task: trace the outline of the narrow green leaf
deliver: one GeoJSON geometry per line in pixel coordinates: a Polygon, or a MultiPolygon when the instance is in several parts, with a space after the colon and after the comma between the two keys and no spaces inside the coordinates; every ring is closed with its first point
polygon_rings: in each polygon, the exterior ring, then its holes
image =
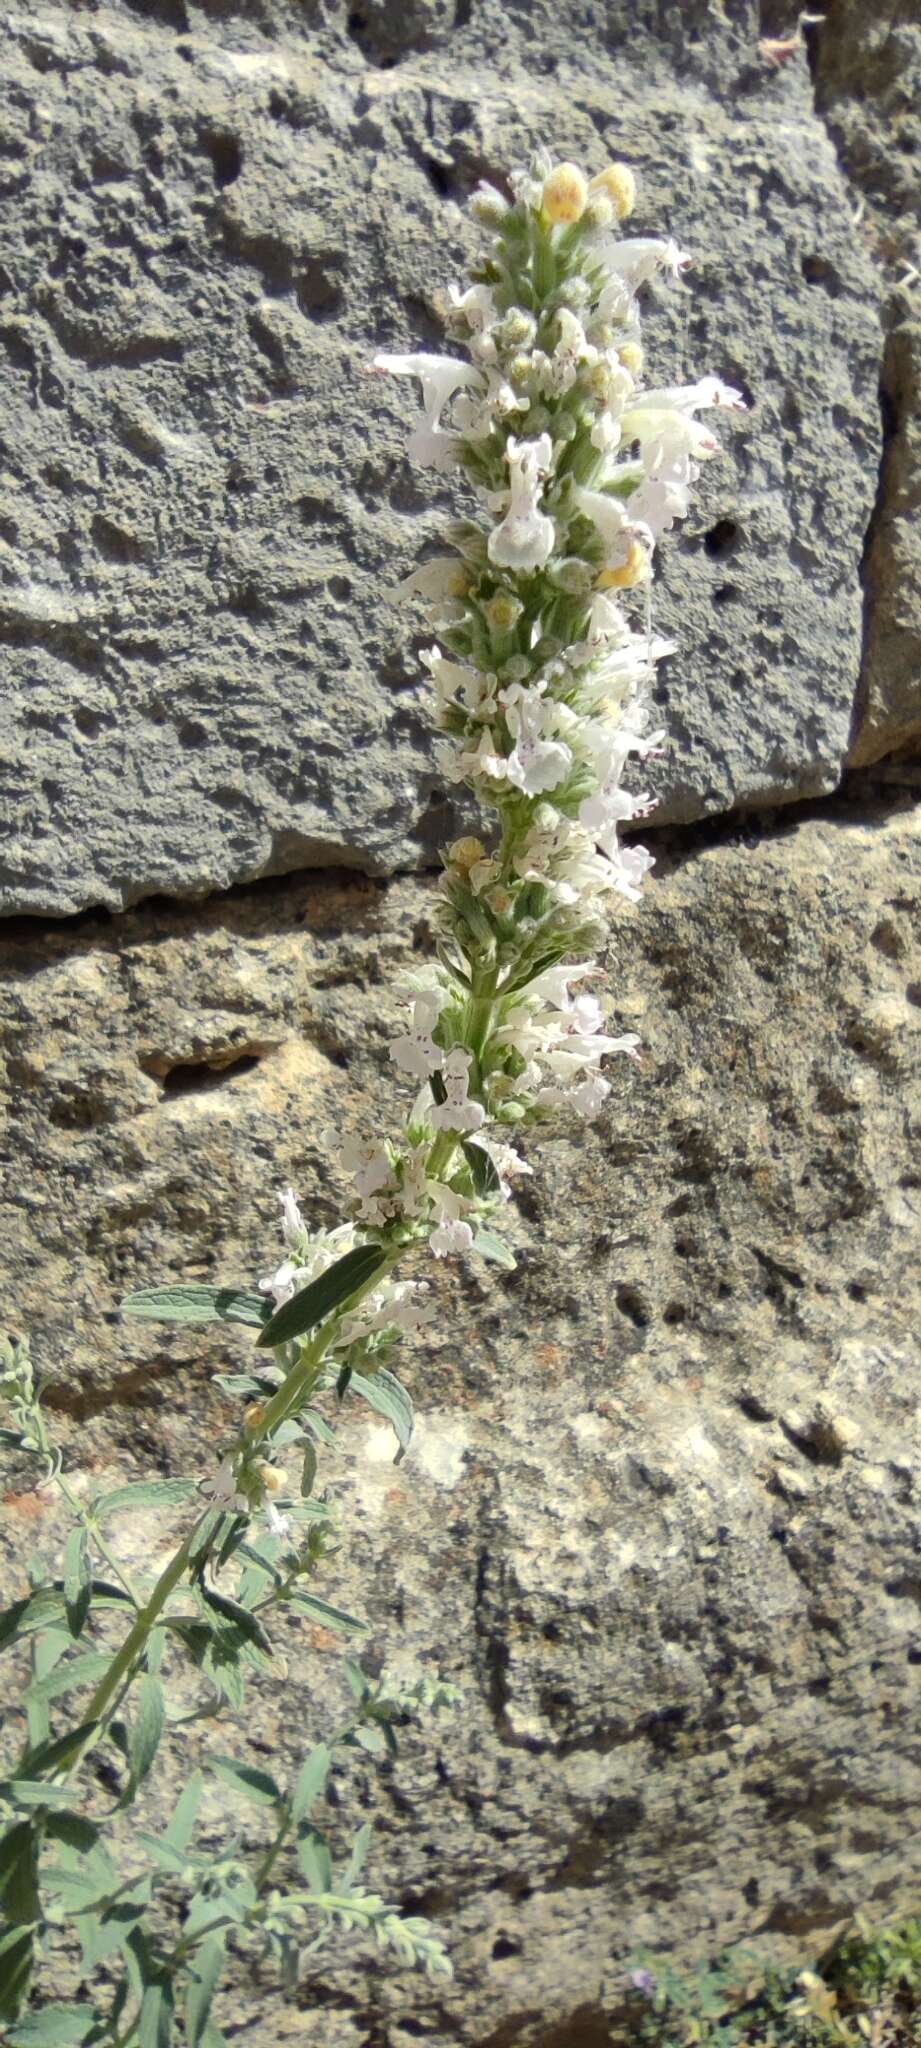
{"type": "Polygon", "coordinates": [[[49,1781],[18,1778],[0,1782],[0,1797],[15,1805],[30,1807],[67,1807],[80,1804],[84,1795],[77,1787],[58,1785],[49,1781]]]}
{"type": "Polygon", "coordinates": [[[66,1619],[66,1611],[63,1593],[49,1588],[43,1588],[19,1600],[0,1614],[0,1649],[16,1641],[18,1637],[66,1619]]]}
{"type": "Polygon", "coordinates": [[[356,1882],[362,1871],[366,1862],[372,1834],[371,1823],[364,1823],[355,1838],[343,1879],[343,1886],[346,1891],[350,1890],[356,1882]]]}
{"type": "Polygon", "coordinates": [[[40,1835],[32,1820],[22,1820],[11,1825],[0,1839],[0,1904],[5,1919],[15,1926],[32,1925],[40,1916],[39,1890],[37,1876],[40,1835]]]}
{"type": "Polygon", "coordinates": [[[52,2004],[30,2014],[16,2026],[7,2038],[11,2048],[67,2048],[67,2044],[82,2043],[97,2023],[99,2016],[96,2006],[52,2004]]]}
{"type": "Polygon", "coordinates": [[[481,1228],[475,1233],[473,1248],[483,1257],[496,1263],[507,1270],[516,1270],[516,1261],[510,1249],[490,1231],[481,1228]]]}
{"type": "Polygon", "coordinates": [[[295,1607],[317,1623],[341,1634],[363,1634],[367,1632],[368,1624],[316,1596],[298,1588],[294,1588],[285,1597],[285,1604],[295,1607]]]}
{"type": "Polygon", "coordinates": [[[113,1653],[98,1651],[85,1653],[53,1669],[47,1677],[34,1681],[27,1691],[26,1698],[48,1701],[80,1686],[96,1682],[112,1664],[113,1653]]]}
{"type": "Polygon", "coordinates": [[[0,1428],[0,1446],[27,1451],[33,1451],[37,1448],[32,1438],[24,1434],[4,1428],[0,1428]]]}
{"type": "Polygon", "coordinates": [[[91,1594],[87,1530],[79,1525],[70,1534],[65,1544],[63,1562],[64,1596],[68,1626],[72,1635],[77,1638],[82,1631],[89,1610],[91,1594]]]}
{"type": "Polygon", "coordinates": [[[352,1376],[352,1389],[368,1402],[373,1410],[390,1421],[397,1437],[399,1447],[395,1463],[400,1462],[411,1441],[414,1421],[413,1405],[409,1395],[396,1377],[384,1368],[370,1376],[355,1371],[352,1376]]]}
{"type": "Polygon", "coordinates": [[[268,1654],[272,1655],[273,1645],[258,1620],[237,1601],[218,1593],[214,1589],[200,1582],[196,1590],[207,1609],[212,1611],[241,1631],[244,1637],[268,1654]]]}
{"type": "Polygon", "coordinates": [[[376,1759],[384,1760],[390,1752],[388,1743],[382,1730],[375,1726],[360,1726],[354,1729],[351,1740],[376,1759]]]}
{"type": "Polygon", "coordinates": [[[204,1778],[201,1770],[196,1770],[189,1779],[178,1799],[162,1839],[174,1849],[181,1852],[187,1848],[193,1833],[204,1789],[204,1778]]]}
{"type": "Polygon", "coordinates": [[[360,1287],[366,1284],[386,1263],[386,1254],[380,1247],[372,1245],[357,1246],[275,1312],[257,1337],[256,1344],[261,1347],[274,1347],[312,1329],[347,1300],[360,1287]]]}
{"type": "Polygon", "coordinates": [[[0,1937],[0,2021],[10,2021],[16,2019],[28,1994],[33,1966],[34,1935],[30,1930],[14,1927],[0,1937]]]}
{"type": "Polygon", "coordinates": [[[326,1744],[320,1743],[306,1758],[298,1777],[291,1802],[291,1818],[295,1824],[300,1823],[308,1813],[316,1800],[323,1792],[331,1765],[331,1754],[326,1744]]]}
{"type": "Polygon", "coordinates": [[[318,1443],[328,1448],[334,1448],[336,1443],[335,1432],[325,1418],[316,1409],[308,1408],[302,1411],[301,1419],[305,1426],[318,1443]]]}
{"type": "Polygon", "coordinates": [[[194,1953],[194,1971],[188,1986],[185,2001],[185,2029],[190,2048],[199,2048],[207,2025],[214,1996],[223,1969],[225,1958],[224,1938],[212,1934],[194,1953]]]}
{"type": "Polygon", "coordinates": [[[271,1311],[271,1302],[264,1296],[237,1287],[191,1284],[178,1284],[133,1292],[120,1302],[120,1312],[128,1317],[167,1322],[205,1324],[215,1320],[258,1327],[265,1322],[271,1311]]]}
{"type": "Polygon", "coordinates": [[[467,1140],[461,1139],[461,1147],[471,1171],[476,1194],[482,1198],[498,1194],[501,1187],[500,1175],[493,1160],[483,1146],[467,1140]]]}
{"type": "Polygon", "coordinates": [[[24,1758],[21,1767],[23,1779],[54,1769],[61,1764],[67,1764],[81,1747],[85,1739],[99,1725],[95,1719],[80,1724],[58,1738],[43,1742],[30,1750],[24,1758]]]}
{"type": "Polygon", "coordinates": [[[128,1745],[132,1789],[137,1787],[150,1770],[166,1725],[165,1698],[163,1686],[158,1678],[146,1673],[141,1678],[137,1687],[135,1718],[129,1732],[128,1745]]]}
{"type": "Polygon", "coordinates": [[[181,1504],[197,1493],[197,1483],[191,1479],[173,1478],[164,1480],[132,1482],[104,1494],[93,1503],[93,1514],[99,1522],[109,1515],[123,1509],[163,1508],[181,1504]]]}
{"type": "Polygon", "coordinates": [[[143,1940],[143,1927],[148,1918],[151,1893],[151,1882],[149,1876],[115,1899],[107,1902],[102,1912],[83,1911],[76,1917],[81,1940],[81,1960],[84,1971],[94,1969],[107,1956],[119,1949],[128,1958],[133,1940],[143,1940]]]}
{"type": "Polygon", "coordinates": [[[311,1495],[316,1477],[318,1466],[317,1453],[313,1442],[308,1438],[305,1442],[300,1485],[302,1497],[306,1499],[311,1495]]]}
{"type": "Polygon", "coordinates": [[[298,1831],[296,1844],[298,1859],[311,1890],[318,1893],[328,1893],[332,1888],[332,1862],[326,1838],[318,1830],[305,1823],[298,1831]]]}
{"type": "Polygon", "coordinates": [[[172,2038],[173,2012],[173,1994],[171,1980],[165,1976],[160,1976],[145,1989],[137,2025],[139,2048],[168,2048],[172,2038]]]}
{"type": "Polygon", "coordinates": [[[227,1755],[211,1752],[206,1759],[206,1765],[223,1779],[234,1785],[258,1803],[270,1805],[281,1804],[283,1796],[280,1788],[270,1774],[227,1755]]]}

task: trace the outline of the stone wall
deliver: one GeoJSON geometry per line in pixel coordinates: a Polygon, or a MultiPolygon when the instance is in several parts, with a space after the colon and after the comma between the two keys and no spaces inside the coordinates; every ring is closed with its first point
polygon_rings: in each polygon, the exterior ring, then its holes
{"type": "MultiPolygon", "coordinates": [[[[143,1332],[117,1318],[121,1294],[164,1277],[254,1279],[277,1263],[279,1189],[290,1182],[320,1223],[336,1220],[345,1191],[320,1132],[389,1121],[398,1092],[385,1050],[398,1016],[395,974],[429,948],[433,850],[450,829],[406,619],[384,601],[454,499],[404,466],[405,405],[361,374],[374,344],[435,344],[438,297],[472,245],[463,197],[540,137],[587,161],[627,155],[643,179],[639,231],[664,223],[699,255],[695,273],[647,309],[651,359],[669,375],[714,369],[752,396],[684,529],[664,545],[657,620],[681,642],[660,683],[670,743],[655,881],[612,925],[609,963],[618,1018],[644,1040],[596,1129],[528,1145],[535,1172],[511,1210],[517,1273],[432,1271],[444,1307],[439,1344],[406,1352],[419,1434],[397,1471],[385,1432],[348,1410],[330,1474],[346,1540],[323,1589],[369,1620],[369,1664],[441,1671],[463,1686],[460,1710],[408,1739],[396,1766],[336,1774],[338,1820],[377,1815],[372,1882],[436,1919],[455,1956],[456,1983],[434,1988],[348,1949],[290,2004],[242,1973],[227,1998],[231,2029],[260,2048],[298,2038],[328,2048],[602,2048],[622,2008],[626,1959],[642,1943],[684,1964],[738,1940],[787,1960],[807,1959],[860,1907],[888,1916],[917,1906],[919,1875],[917,1389],[919,1068],[918,579],[912,72],[921,34],[841,0],[777,68],[759,50],[793,23],[747,4],[431,2],[153,1],[6,11],[0,283],[0,632],[6,641],[0,994],[7,1325],[29,1328],[78,1485],[157,1470],[207,1472],[233,1413],[210,1375],[247,1356],[246,1334],[143,1332]]],[[[342,1705],[336,1643],[292,1627],[283,1682],[255,1688],[245,1725],[224,1739],[259,1761],[258,1740],[292,1761],[342,1705]]],[[[20,1470],[4,1488],[8,1575],[18,1591],[32,1547],[54,1556],[64,1527],[20,1470]]],[[[141,1519],[122,1533],[128,1556],[167,1555],[171,1533],[141,1519]]],[[[214,1743],[207,1722],[187,1732],[183,1766],[214,1743]]],[[[216,1843],[231,1797],[224,1786],[207,1813],[216,1843]]]]}

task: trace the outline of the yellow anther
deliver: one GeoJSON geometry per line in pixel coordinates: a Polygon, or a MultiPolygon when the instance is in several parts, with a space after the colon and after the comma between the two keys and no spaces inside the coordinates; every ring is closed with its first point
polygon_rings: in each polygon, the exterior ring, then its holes
{"type": "Polygon", "coordinates": [[[471,836],[458,839],[449,846],[448,853],[452,865],[466,871],[482,860],[486,858],[486,848],[478,838],[471,836]]]}
{"type": "Polygon", "coordinates": [[[619,219],[626,219],[633,210],[636,196],[636,184],[633,172],[627,164],[614,162],[592,179],[589,190],[592,194],[602,193],[610,200],[619,219]]]}
{"type": "Polygon", "coordinates": [[[630,541],[628,554],[624,564],[603,570],[597,578],[596,587],[600,589],[633,587],[643,581],[647,575],[649,560],[648,554],[638,540],[630,541]]]}
{"type": "Polygon", "coordinates": [[[541,202],[541,213],[549,225],[569,225],[578,221],[584,212],[588,197],[588,185],[582,172],[573,164],[564,162],[555,166],[544,181],[541,202]]]}
{"type": "Polygon", "coordinates": [[[618,348],[618,358],[622,365],[634,377],[638,376],[643,366],[643,353],[639,342],[627,340],[618,348]]]}

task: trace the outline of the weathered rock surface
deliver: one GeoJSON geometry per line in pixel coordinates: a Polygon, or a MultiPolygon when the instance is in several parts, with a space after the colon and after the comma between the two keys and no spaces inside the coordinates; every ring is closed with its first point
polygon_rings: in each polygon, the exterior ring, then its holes
{"type": "MultiPolygon", "coordinates": [[[[437,780],[407,621],[383,597],[455,501],[449,484],[410,474],[403,457],[410,393],[371,391],[361,370],[374,344],[435,345],[437,297],[474,243],[461,203],[482,174],[498,175],[539,137],[595,162],[616,150],[641,170],[640,233],[668,225],[697,255],[693,280],[649,309],[653,359],[670,377],[712,368],[747,389],[753,404],[703,481],[692,519],[664,548],[659,620],[682,650],[663,670],[661,697],[672,741],[662,817],[676,819],[818,793],[837,785],[855,717],[861,656],[860,556],[878,482],[881,271],[851,220],[852,193],[814,102],[804,52],[776,71],[759,55],[755,0],[725,4],[448,4],[270,5],[125,4],[4,9],[0,283],[0,630],[5,648],[0,908],[61,914],[162,892],[191,897],[253,877],[332,862],[379,872],[427,864],[452,821],[437,780]]],[[[873,751],[886,750],[889,690],[915,704],[914,683],[890,684],[886,638],[874,653],[873,751]]],[[[900,510],[897,535],[879,525],[881,604],[896,551],[912,547],[900,510]]]]}
{"type": "MultiPolygon", "coordinates": [[[[333,1831],[360,1808],[380,1814],[371,1880],[443,1926],[458,1968],[454,1986],[431,1987],[343,1950],[295,2006],[242,1976],[227,2011],[247,2040],[406,2048],[413,2042],[599,2048],[622,2004],[625,1961],[640,1942],[686,1962],[735,1940],[803,1961],[857,1905],[890,1916],[917,1906],[919,1875],[917,1388],[921,1203],[918,1185],[921,841],[918,806],[890,791],[889,808],[867,800],[667,843],[660,882],[612,930],[611,965],[620,1018],[644,1038],[643,1066],[620,1068],[607,1118],[591,1132],[530,1144],[535,1173],[509,1223],[521,1256],[514,1276],[431,1269],[445,1311],[439,1348],[407,1354],[404,1370],[421,1411],[417,1444],[396,1472],[384,1430],[349,1410],[330,1470],[347,1540],[318,1587],[368,1616],[372,1662],[442,1671],[465,1688],[460,1711],[408,1740],[395,1768],[342,1774],[333,1831]]],[[[429,882],[333,876],[270,882],[197,909],[156,905],[71,930],[18,926],[2,948],[8,1321],[29,1326],[73,1464],[89,1478],[209,1470],[232,1412],[207,1375],[248,1354],[246,1334],[149,1333],[116,1321],[121,1292],[165,1277],[254,1279],[276,1262],[278,1189],[290,1180],[322,1221],[334,1220],[340,1194],[320,1130],[386,1126],[397,1089],[384,1052],[397,1015],[393,976],[426,946],[429,882]]],[[[183,1769],[208,1745],[291,1760],[342,1708],[335,1654],[299,1628],[283,1638],[290,1682],[260,1688],[235,1733],[187,1730],[183,1769]]],[[[47,1553],[57,1530],[21,1473],[4,1496],[17,1573],[37,1531],[47,1553]]],[[[167,1555],[169,1532],[141,1522],[122,1532],[129,1556],[167,1555]]],[[[224,1786],[208,1812],[216,1837],[230,1801],[224,1786]]]]}
{"type": "Polygon", "coordinates": [[[879,499],[871,527],[866,563],[867,635],[852,761],[866,764],[897,747],[916,748],[921,729],[921,553],[921,434],[918,423],[921,380],[921,190],[917,160],[921,144],[921,21],[865,6],[858,0],[832,0],[814,54],[816,102],[860,199],[860,235],[888,283],[883,387],[886,446],[879,499]]]}

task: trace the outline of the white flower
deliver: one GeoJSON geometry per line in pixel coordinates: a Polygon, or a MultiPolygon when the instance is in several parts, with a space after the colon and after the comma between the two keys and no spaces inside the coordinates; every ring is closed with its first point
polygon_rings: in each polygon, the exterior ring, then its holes
{"type": "Polygon", "coordinates": [[[651,455],[646,478],[631,495],[629,502],[630,516],[644,523],[655,536],[671,529],[675,519],[685,517],[688,509],[690,488],[699,476],[699,466],[691,461],[687,453],[673,454],[667,459],[665,444],[659,443],[651,455]]]}
{"type": "Polygon", "coordinates": [[[453,465],[461,444],[461,437],[456,433],[440,428],[439,421],[443,408],[460,387],[483,389],[483,375],[470,365],[457,360],[424,353],[402,355],[378,354],[370,365],[373,370],[390,374],[416,376],[422,383],[423,417],[411,434],[407,445],[409,456],[423,467],[447,468],[453,465]]]}
{"type": "Polygon", "coordinates": [[[267,1497],[264,1502],[264,1512],[267,1528],[270,1535],[279,1538],[287,1539],[292,1533],[293,1526],[290,1516],[279,1512],[271,1498],[267,1497]]]}
{"type": "Polygon", "coordinates": [[[280,1307],[292,1298],[301,1286],[305,1285],[310,1277],[309,1270],[291,1260],[285,1260],[273,1275],[261,1279],[259,1283],[259,1291],[273,1295],[276,1307],[280,1307]]]}
{"type": "Polygon", "coordinates": [[[623,500],[598,491],[578,487],[573,493],[573,499],[580,512],[593,523],[602,541],[607,565],[612,566],[626,558],[631,521],[623,500]]]}
{"type": "Polygon", "coordinates": [[[462,1253],[470,1250],[473,1245],[473,1230],[465,1220],[456,1219],[448,1221],[437,1226],[429,1238],[429,1246],[436,1257],[443,1257],[452,1253],[462,1253]]]}
{"type": "Polygon", "coordinates": [[[622,415],[621,425],[625,441],[637,440],[648,472],[652,471],[660,459],[670,461],[684,454],[697,462],[718,452],[720,445],[715,436],[688,412],[674,408],[634,405],[622,415]]]}
{"type": "MultiPolygon", "coordinates": [[[[633,293],[661,268],[676,279],[692,265],[693,259],[671,239],[635,238],[620,239],[604,235],[599,237],[598,252],[605,269],[616,279],[622,279],[633,293]]],[[[606,317],[603,293],[598,309],[606,317]]]]}
{"type": "Polygon", "coordinates": [[[611,862],[613,886],[629,900],[639,901],[644,877],[655,864],[654,857],[642,846],[623,846],[618,843],[611,847],[606,847],[611,862]]]}
{"type": "Polygon", "coordinates": [[[386,1219],[387,1206],[375,1199],[383,1190],[396,1190],[396,1181],[390,1156],[383,1145],[364,1143],[347,1137],[337,1139],[334,1149],[343,1168],[354,1180],[362,1218],[366,1221],[378,1223],[386,1219]]]}
{"type": "Polygon", "coordinates": [[[634,397],[632,411],[643,408],[693,411],[705,407],[721,406],[736,410],[747,410],[745,399],[739,390],[725,384],[715,377],[705,377],[693,385],[665,388],[639,393],[634,397]]]}
{"type": "Polygon", "coordinates": [[[199,1490],[205,1496],[214,1500],[215,1504],[223,1508],[231,1508],[237,1512],[249,1513],[249,1503],[245,1495],[237,1489],[232,1455],[226,1455],[222,1460],[213,1478],[202,1481],[199,1490]]]}
{"type": "Polygon", "coordinates": [[[513,749],[506,762],[507,780],[528,795],[533,796],[556,788],[572,766],[572,750],[565,743],[542,737],[553,711],[566,709],[543,702],[541,689],[526,690],[516,684],[500,692],[500,699],[505,706],[507,722],[515,740],[513,749]]]}
{"type": "Polygon", "coordinates": [[[390,1058],[398,1068],[421,1079],[441,1069],[444,1057],[442,1050],[435,1043],[431,1034],[443,1006],[443,997],[439,991],[419,995],[412,1004],[409,1032],[393,1041],[389,1049],[390,1058]]]}
{"type": "Polygon", "coordinates": [[[489,559],[496,564],[521,571],[535,570],[543,567],[553,550],[555,539],[553,520],[537,511],[544,480],[552,465],[552,445],[549,435],[545,433],[533,441],[517,441],[509,435],[506,452],[510,473],[510,503],[505,517],[491,532],[487,545],[489,559]]]}
{"type": "Polygon", "coordinates": [[[435,1128],[459,1132],[477,1130],[485,1121],[485,1111],[479,1102],[470,1100],[468,1095],[471,1054],[462,1047],[455,1047],[444,1060],[442,1076],[446,1091],[445,1103],[435,1105],[429,1112],[429,1122],[435,1128]]]}
{"type": "Polygon", "coordinates": [[[283,1210],[283,1231],[286,1241],[290,1244],[299,1244],[306,1234],[303,1220],[294,1191],[291,1187],[284,1190],[280,1198],[283,1210]]]}

